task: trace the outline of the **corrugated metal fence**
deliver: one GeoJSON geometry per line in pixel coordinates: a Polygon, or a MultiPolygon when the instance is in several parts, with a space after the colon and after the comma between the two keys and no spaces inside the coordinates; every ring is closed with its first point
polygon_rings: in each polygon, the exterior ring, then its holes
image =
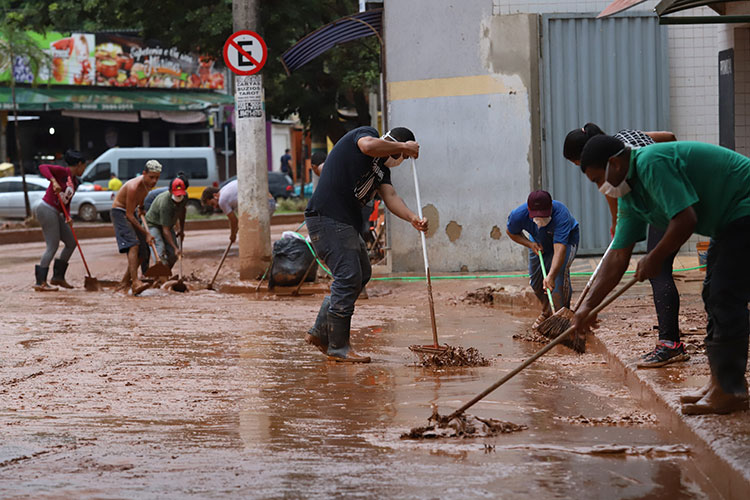
{"type": "Polygon", "coordinates": [[[595,15],[553,14],[542,16],[542,50],[543,176],[544,188],[569,208],[581,225],[581,242],[578,254],[602,253],[609,242],[610,215],[604,198],[578,168],[563,157],[562,153],[565,136],[570,130],[592,121],[610,134],[626,128],[645,130],[669,130],[669,78],[668,47],[666,27],[660,27],[655,15],[634,15],[596,20],[595,15]]]}

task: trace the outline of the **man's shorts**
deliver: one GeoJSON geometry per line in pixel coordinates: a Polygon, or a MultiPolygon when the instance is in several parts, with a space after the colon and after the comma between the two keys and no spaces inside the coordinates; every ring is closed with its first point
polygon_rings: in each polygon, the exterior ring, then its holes
{"type": "Polygon", "coordinates": [[[127,253],[129,249],[135,246],[139,246],[139,256],[148,256],[148,247],[145,236],[141,232],[134,229],[131,223],[127,218],[125,210],[120,208],[114,208],[110,211],[118,247],[120,253],[127,253]]]}

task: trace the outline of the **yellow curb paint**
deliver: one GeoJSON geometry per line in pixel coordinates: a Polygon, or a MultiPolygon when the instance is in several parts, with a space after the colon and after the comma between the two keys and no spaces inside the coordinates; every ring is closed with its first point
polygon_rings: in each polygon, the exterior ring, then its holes
{"type": "Polygon", "coordinates": [[[505,93],[509,91],[505,84],[489,75],[479,75],[474,76],[417,80],[392,82],[388,83],[388,97],[390,101],[427,98],[494,94],[505,93]]]}

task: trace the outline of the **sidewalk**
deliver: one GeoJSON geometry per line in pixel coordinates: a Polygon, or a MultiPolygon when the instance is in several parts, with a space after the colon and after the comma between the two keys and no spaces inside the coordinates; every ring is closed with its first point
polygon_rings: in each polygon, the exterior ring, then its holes
{"type": "MultiPolygon", "coordinates": [[[[750,495],[750,410],[727,415],[695,416],[682,416],[679,395],[704,386],[710,373],[703,340],[705,336],[705,314],[700,294],[704,275],[704,270],[678,271],[699,266],[696,252],[684,252],[674,260],[675,278],[681,297],[680,323],[682,339],[692,351],[690,360],[654,369],[636,369],[634,362],[638,356],[650,350],[657,340],[656,319],[649,283],[638,284],[600,315],[600,324],[590,345],[592,351],[604,353],[611,366],[620,373],[633,394],[681,439],[691,446],[693,456],[698,458],[699,466],[720,495],[727,499],[747,499],[750,495]]],[[[573,271],[593,271],[600,258],[578,258],[573,265],[573,271]]],[[[581,291],[589,276],[576,276],[574,280],[574,290],[581,291]]],[[[635,255],[631,261],[630,271],[643,255],[635,255]]]]}

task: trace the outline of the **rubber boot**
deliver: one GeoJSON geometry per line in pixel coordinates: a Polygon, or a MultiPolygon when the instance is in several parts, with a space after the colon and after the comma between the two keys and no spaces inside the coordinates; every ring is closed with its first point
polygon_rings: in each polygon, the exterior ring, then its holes
{"type": "Polygon", "coordinates": [[[330,361],[354,363],[370,363],[370,357],[357,355],[351,347],[350,342],[350,334],[351,316],[339,316],[329,311],[328,314],[329,341],[327,353],[330,361]]]}
{"type": "Polygon", "coordinates": [[[33,288],[37,291],[57,291],[58,289],[49,285],[46,280],[49,268],[47,267],[42,267],[36,264],[35,269],[36,284],[33,288]]]}
{"type": "Polygon", "coordinates": [[[308,344],[312,345],[319,349],[323,354],[327,354],[329,340],[328,329],[328,310],[330,306],[330,296],[326,296],[323,301],[320,308],[315,322],[306,335],[305,340],[308,344]]]}
{"type": "Polygon", "coordinates": [[[65,274],[68,267],[68,263],[59,259],[55,259],[53,266],[53,276],[51,280],[50,279],[50,284],[58,286],[62,288],[70,289],[75,288],[65,281],[65,274]]]}

